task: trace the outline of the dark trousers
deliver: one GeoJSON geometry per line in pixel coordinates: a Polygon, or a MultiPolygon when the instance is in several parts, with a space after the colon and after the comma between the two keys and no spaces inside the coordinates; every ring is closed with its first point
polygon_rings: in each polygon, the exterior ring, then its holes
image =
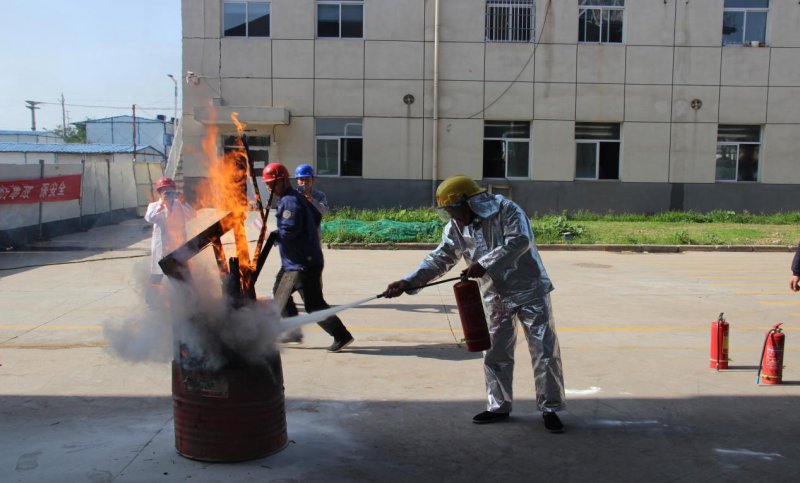
{"type": "MultiPolygon", "coordinates": [[[[310,313],[331,308],[323,298],[322,287],[322,266],[299,271],[292,293],[298,291],[305,305],[306,312],[310,313]]],[[[351,335],[340,319],[334,315],[317,324],[336,340],[348,340],[351,335]]],[[[284,316],[292,317],[298,315],[298,310],[291,296],[290,296],[283,311],[284,316]]],[[[282,266],[277,274],[272,294],[276,293],[285,272],[282,266]]]]}

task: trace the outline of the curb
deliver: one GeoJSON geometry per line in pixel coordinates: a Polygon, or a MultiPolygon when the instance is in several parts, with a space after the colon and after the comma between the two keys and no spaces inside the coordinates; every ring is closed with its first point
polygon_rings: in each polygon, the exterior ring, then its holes
{"type": "MultiPolygon", "coordinates": [[[[597,244],[544,244],[537,245],[538,251],[592,251],[646,253],[673,253],[696,252],[746,252],[769,253],[794,253],[798,247],[792,246],[748,245],[619,245],[597,244]]],[[[328,243],[327,248],[335,250],[432,250],[437,247],[438,243],[401,243],[397,244],[387,243],[353,244],[345,243],[328,243]]]]}

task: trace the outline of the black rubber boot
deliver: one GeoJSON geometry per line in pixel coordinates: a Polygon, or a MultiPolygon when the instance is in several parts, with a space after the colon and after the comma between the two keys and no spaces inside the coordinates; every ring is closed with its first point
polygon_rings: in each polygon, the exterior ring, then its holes
{"type": "Polygon", "coordinates": [[[509,413],[498,413],[487,411],[485,411],[473,417],[472,422],[476,424],[487,424],[507,420],[509,417],[509,413]]]}
{"type": "Polygon", "coordinates": [[[348,337],[343,339],[335,340],[333,344],[329,347],[327,349],[328,352],[337,353],[339,352],[354,341],[354,339],[348,332],[348,337]]]}
{"type": "Polygon", "coordinates": [[[564,431],[564,426],[560,419],[555,412],[543,412],[543,418],[545,427],[549,432],[554,433],[560,433],[564,431]]]}

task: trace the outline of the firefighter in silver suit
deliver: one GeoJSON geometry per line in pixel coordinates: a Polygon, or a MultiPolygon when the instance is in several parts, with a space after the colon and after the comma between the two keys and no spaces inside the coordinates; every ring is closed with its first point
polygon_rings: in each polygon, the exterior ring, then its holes
{"type": "Polygon", "coordinates": [[[387,286],[386,297],[396,297],[405,292],[414,293],[410,288],[428,283],[444,275],[463,258],[468,265],[466,276],[479,279],[493,347],[483,353],[488,405],[487,410],[475,416],[473,422],[479,424],[491,423],[507,419],[512,409],[513,394],[512,387],[515,347],[519,325],[526,337],[533,367],[538,410],[542,411],[546,429],[552,432],[563,432],[563,425],[556,413],[565,407],[564,385],[560,349],[555,327],[550,293],[553,287],[536,248],[530,219],[517,204],[499,195],[493,195],[480,188],[475,181],[464,175],[455,175],[443,181],[436,191],[438,210],[447,223],[443,232],[441,244],[423,260],[416,271],[387,286]]]}

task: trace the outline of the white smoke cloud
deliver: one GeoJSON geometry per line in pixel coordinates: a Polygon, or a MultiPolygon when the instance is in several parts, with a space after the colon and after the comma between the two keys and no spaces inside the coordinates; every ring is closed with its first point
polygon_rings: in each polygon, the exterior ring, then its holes
{"type": "MultiPolygon", "coordinates": [[[[276,351],[276,341],[282,331],[280,314],[271,299],[246,302],[241,308],[235,308],[223,297],[220,279],[215,267],[211,268],[200,259],[192,265],[193,283],[181,283],[165,279],[161,295],[167,307],[159,309],[146,310],[143,299],[141,308],[122,320],[117,319],[105,321],[103,330],[108,352],[121,359],[132,362],[167,362],[182,356],[208,370],[216,370],[237,359],[256,365],[265,363],[267,357],[276,351]],[[179,347],[173,340],[180,340],[179,347]]],[[[148,276],[134,276],[143,288],[139,291],[143,296],[147,290],[148,276]]]]}
{"type": "MultiPolygon", "coordinates": [[[[108,352],[121,359],[131,362],[167,362],[180,359],[208,370],[217,370],[229,363],[244,362],[250,365],[266,364],[267,358],[278,350],[276,342],[282,333],[297,329],[304,325],[319,322],[339,312],[374,299],[374,297],[310,314],[282,320],[278,309],[271,299],[245,302],[240,308],[233,308],[222,292],[220,279],[215,263],[200,256],[193,260],[191,268],[193,283],[181,283],[165,279],[161,295],[167,308],[147,310],[143,299],[140,310],[135,310],[129,317],[104,321],[103,330],[108,352]]],[[[144,299],[149,277],[149,263],[138,267],[134,278],[142,288],[138,291],[144,299]]]]}

